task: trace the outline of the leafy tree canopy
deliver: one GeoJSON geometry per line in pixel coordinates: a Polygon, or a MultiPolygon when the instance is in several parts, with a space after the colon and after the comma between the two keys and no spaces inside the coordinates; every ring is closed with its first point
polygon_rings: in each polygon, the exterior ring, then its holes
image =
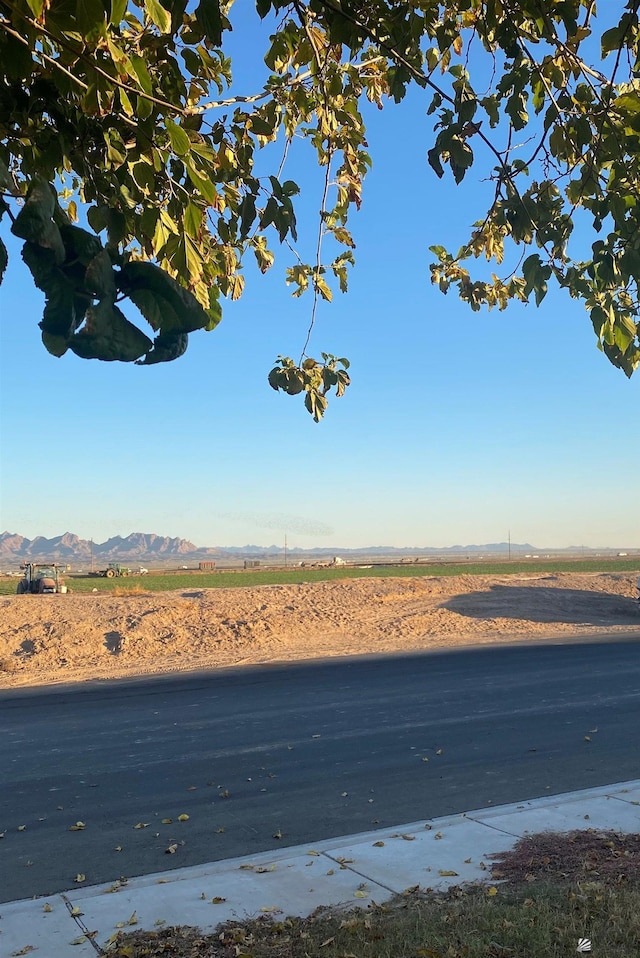
{"type": "MultiPolygon", "coordinates": [[[[237,96],[225,47],[230,3],[207,0],[0,0],[0,225],[23,240],[22,258],[46,301],[40,324],[45,347],[56,357],[70,349],[80,357],[148,364],[175,359],[185,351],[189,332],[214,328],[221,318],[221,299],[242,296],[245,256],[250,255],[263,273],[273,265],[273,242],[288,243],[296,257],[285,275],[295,295],[310,295],[310,332],[318,301],[346,288],[354,247],[348,215],[361,204],[364,178],[369,167],[362,102],[400,101],[411,84],[423,89],[434,132],[427,160],[437,176],[461,183],[481,153],[490,159],[490,196],[459,251],[433,246],[432,279],[445,293],[453,286],[472,309],[506,307],[510,300],[543,302],[550,281],[584,302],[603,353],[629,377],[639,364],[640,198],[640,0],[604,5],[605,23],[598,23],[595,0],[256,0],[256,14],[273,26],[264,55],[269,74],[263,89],[237,96]],[[296,249],[296,183],[286,175],[287,149],[294,136],[305,139],[324,175],[317,245],[309,262],[296,249]],[[273,143],[283,145],[271,175],[258,175],[255,164],[259,151],[273,143]],[[501,276],[474,260],[483,258],[499,267],[510,243],[515,245],[515,266],[501,276]],[[135,322],[123,312],[127,300],[136,307],[135,322]]],[[[307,355],[308,335],[299,362],[280,356],[268,378],[273,388],[302,395],[316,421],[323,415],[330,389],[341,395],[349,383],[348,361],[324,353],[319,361],[307,355]]],[[[0,236],[0,281],[7,265],[7,249],[0,236]]],[[[247,3],[235,30],[254,14],[247,3]]]]}

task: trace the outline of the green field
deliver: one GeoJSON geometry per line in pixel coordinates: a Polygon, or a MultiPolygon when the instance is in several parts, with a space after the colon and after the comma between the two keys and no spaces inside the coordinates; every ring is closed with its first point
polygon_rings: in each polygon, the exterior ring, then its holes
{"type": "MultiPolygon", "coordinates": [[[[572,560],[480,562],[474,563],[410,564],[367,567],[306,568],[264,570],[163,573],[153,573],[144,576],[136,575],[113,579],[67,574],[65,579],[72,592],[146,592],[214,588],[231,588],[342,580],[356,578],[418,577],[429,576],[534,574],[539,573],[636,573],[640,571],[640,558],[632,557],[627,559],[611,558],[572,560]]],[[[0,580],[0,594],[14,594],[19,580],[15,577],[5,577],[0,580]]]]}

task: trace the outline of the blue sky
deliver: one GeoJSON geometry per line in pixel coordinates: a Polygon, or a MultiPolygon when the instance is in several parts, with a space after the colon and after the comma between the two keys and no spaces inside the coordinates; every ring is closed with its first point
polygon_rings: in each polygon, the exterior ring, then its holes
{"type": "MultiPolygon", "coordinates": [[[[135,531],[185,537],[202,546],[282,543],[286,534],[289,547],[440,546],[501,541],[529,542],[539,547],[589,546],[640,547],[638,510],[640,374],[630,381],[597,350],[588,315],[580,304],[552,290],[540,308],[513,305],[505,312],[473,313],[451,293],[445,297],[429,284],[430,244],[461,245],[470,224],[484,213],[488,187],[473,170],[462,188],[436,178],[425,161],[434,119],[426,116],[428,98],[416,90],[402,105],[372,111],[368,138],[375,167],[365,183],[363,208],[351,221],[357,246],[349,293],[321,306],[309,353],[328,351],[351,359],[352,384],[343,398],[331,401],[325,420],[315,425],[298,398],[274,393],[265,379],[278,353],[299,357],[309,320],[311,299],[293,299],[283,279],[291,254],[277,248],[275,268],[265,278],[249,269],[243,300],[226,304],[223,322],[214,333],[193,334],[186,355],[175,363],[146,368],[83,361],[69,354],[58,361],[43,349],[37,324],[44,304],[19,257],[19,244],[10,244],[10,265],[0,292],[2,474],[0,527],[29,537],[58,535],[68,530],[97,541],[135,531]]],[[[287,174],[304,182],[299,213],[303,242],[312,243],[321,193],[295,160],[287,174]]]]}

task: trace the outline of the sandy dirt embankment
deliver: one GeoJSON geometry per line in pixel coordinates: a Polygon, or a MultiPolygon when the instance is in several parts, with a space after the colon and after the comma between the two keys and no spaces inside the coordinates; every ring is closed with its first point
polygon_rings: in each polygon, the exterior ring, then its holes
{"type": "Polygon", "coordinates": [[[0,688],[127,677],[176,671],[338,656],[428,650],[513,640],[538,641],[557,636],[609,634],[622,636],[640,631],[640,619],[634,574],[535,574],[526,575],[347,579],[341,581],[230,589],[182,590],[159,593],[87,594],[0,597],[0,688]]]}

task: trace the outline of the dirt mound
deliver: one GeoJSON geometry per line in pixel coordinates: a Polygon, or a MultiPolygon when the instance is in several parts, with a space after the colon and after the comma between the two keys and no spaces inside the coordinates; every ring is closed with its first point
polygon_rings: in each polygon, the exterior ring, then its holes
{"type": "Polygon", "coordinates": [[[563,574],[559,575],[375,578],[261,587],[114,595],[106,593],[0,597],[0,686],[4,688],[248,664],[332,656],[390,653],[572,634],[629,633],[640,629],[640,612],[635,601],[635,574],[563,574]]]}

